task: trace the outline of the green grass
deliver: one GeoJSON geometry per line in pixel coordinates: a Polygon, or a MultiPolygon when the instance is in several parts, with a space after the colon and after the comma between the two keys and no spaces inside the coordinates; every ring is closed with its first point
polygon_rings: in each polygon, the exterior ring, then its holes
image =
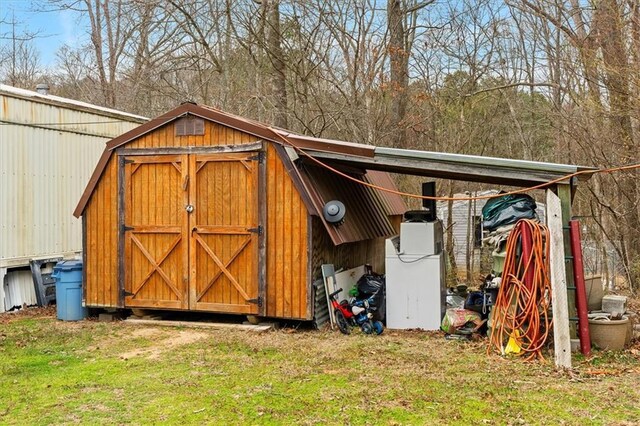
{"type": "Polygon", "coordinates": [[[155,328],[98,322],[63,323],[48,317],[5,317],[0,322],[0,424],[160,424],[186,423],[235,424],[515,424],[640,424],[640,365],[633,354],[598,353],[590,360],[574,357],[575,371],[571,374],[555,371],[551,363],[530,363],[486,354],[485,344],[446,341],[439,334],[386,332],[383,336],[345,335],[329,331],[279,331],[256,334],[252,332],[155,328]]]}

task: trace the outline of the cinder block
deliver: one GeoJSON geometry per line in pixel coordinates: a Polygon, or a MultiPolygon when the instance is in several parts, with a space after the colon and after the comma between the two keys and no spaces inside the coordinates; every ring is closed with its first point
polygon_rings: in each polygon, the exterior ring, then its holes
{"type": "Polygon", "coordinates": [[[602,300],[602,311],[612,314],[612,313],[623,314],[626,312],[627,306],[627,297],[623,296],[615,295],[605,295],[602,300]]]}
{"type": "Polygon", "coordinates": [[[100,313],[98,319],[101,322],[111,322],[115,320],[116,318],[116,314],[114,313],[100,313]]]}
{"type": "Polygon", "coordinates": [[[157,315],[146,315],[142,317],[142,319],[149,320],[161,320],[162,318],[161,316],[157,315]]]}

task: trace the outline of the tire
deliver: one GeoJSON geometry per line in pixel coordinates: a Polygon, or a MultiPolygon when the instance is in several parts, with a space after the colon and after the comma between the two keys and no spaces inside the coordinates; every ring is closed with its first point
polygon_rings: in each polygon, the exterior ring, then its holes
{"type": "Polygon", "coordinates": [[[374,329],[370,321],[367,321],[361,324],[361,329],[363,333],[368,334],[372,334],[374,329]]]}
{"type": "Polygon", "coordinates": [[[373,328],[375,332],[377,335],[381,335],[382,334],[384,330],[384,326],[383,325],[380,321],[374,321],[373,324],[373,328]]]}
{"type": "Polygon", "coordinates": [[[349,335],[351,331],[351,328],[348,321],[341,310],[336,308],[334,312],[335,316],[336,322],[340,331],[344,334],[349,335]]]}

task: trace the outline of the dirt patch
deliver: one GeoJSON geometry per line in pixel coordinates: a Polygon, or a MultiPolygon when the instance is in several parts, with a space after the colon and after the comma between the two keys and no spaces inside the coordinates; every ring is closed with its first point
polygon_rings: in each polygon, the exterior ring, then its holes
{"type": "Polygon", "coordinates": [[[141,328],[137,328],[129,335],[132,337],[149,338],[158,336],[164,334],[162,333],[166,334],[166,331],[158,328],[148,327],[145,327],[141,328]]]}
{"type": "Polygon", "coordinates": [[[166,352],[178,347],[194,343],[207,337],[207,333],[191,330],[183,330],[176,332],[169,332],[162,330],[151,328],[143,328],[135,330],[132,336],[150,338],[152,337],[169,336],[162,339],[155,339],[151,346],[136,349],[120,354],[120,358],[124,360],[136,357],[143,357],[149,359],[158,359],[162,353],[166,352]]]}

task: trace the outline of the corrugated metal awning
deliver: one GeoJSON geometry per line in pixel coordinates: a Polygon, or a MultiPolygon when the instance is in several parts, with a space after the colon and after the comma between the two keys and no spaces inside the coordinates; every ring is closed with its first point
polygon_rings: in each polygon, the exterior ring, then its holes
{"type": "MultiPolygon", "coordinates": [[[[593,168],[571,165],[480,156],[443,153],[382,147],[376,147],[372,157],[363,157],[355,155],[317,151],[310,149],[304,150],[314,157],[333,165],[341,165],[388,172],[447,179],[526,187],[548,182],[582,170],[597,170],[593,168]]],[[[580,176],[581,181],[589,179],[591,173],[586,173],[580,176]]]]}
{"type": "MultiPolygon", "coordinates": [[[[339,225],[325,224],[326,229],[335,245],[395,235],[396,232],[388,217],[403,213],[406,209],[400,196],[380,191],[349,180],[326,169],[308,164],[304,164],[300,169],[300,174],[315,204],[321,207],[331,200],[338,200],[345,204],[346,210],[345,222],[339,225]]],[[[366,171],[361,175],[348,173],[354,177],[390,189],[396,189],[390,177],[384,173],[366,171]]]]}

